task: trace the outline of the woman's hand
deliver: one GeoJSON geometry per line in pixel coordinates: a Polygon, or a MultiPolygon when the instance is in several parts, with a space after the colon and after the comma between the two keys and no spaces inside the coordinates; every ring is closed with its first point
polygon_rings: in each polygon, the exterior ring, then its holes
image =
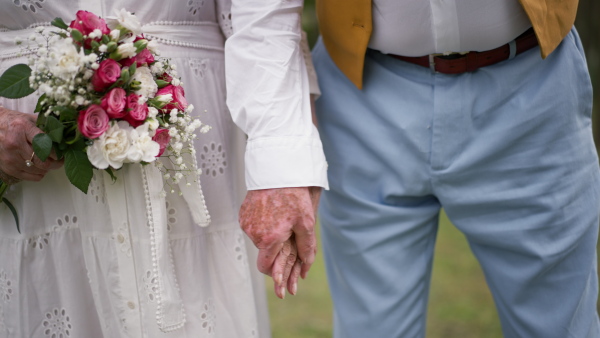
{"type": "Polygon", "coordinates": [[[27,114],[0,107],[0,179],[10,184],[18,182],[19,180],[40,181],[47,173],[50,170],[56,169],[62,166],[62,161],[57,161],[55,156],[51,155],[44,163],[34,155],[32,159],[33,152],[32,143],[34,136],[43,132],[36,125],[36,116],[31,114],[27,114]],[[31,160],[34,164],[31,166],[27,166],[26,161],[31,160]]]}

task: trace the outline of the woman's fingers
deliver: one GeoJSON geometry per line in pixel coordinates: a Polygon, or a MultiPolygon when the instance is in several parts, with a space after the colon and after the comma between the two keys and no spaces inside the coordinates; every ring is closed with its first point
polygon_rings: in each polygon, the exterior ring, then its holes
{"type": "Polygon", "coordinates": [[[292,239],[285,241],[283,246],[276,258],[273,266],[272,275],[274,283],[275,294],[282,299],[285,297],[287,285],[297,259],[297,251],[296,246],[292,239]]]}

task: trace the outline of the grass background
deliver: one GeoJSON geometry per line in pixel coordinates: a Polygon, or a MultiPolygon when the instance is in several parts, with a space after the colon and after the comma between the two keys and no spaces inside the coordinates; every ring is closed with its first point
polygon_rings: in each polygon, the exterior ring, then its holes
{"type": "MultiPolygon", "coordinates": [[[[442,213],[435,251],[432,282],[430,294],[427,327],[427,337],[436,338],[502,338],[500,324],[491,294],[488,289],[482,272],[478,263],[472,254],[465,238],[449,221],[444,213],[442,213]]],[[[300,282],[297,296],[288,296],[282,301],[273,295],[271,279],[266,280],[273,338],[328,338],[332,336],[332,307],[327,284],[323,258],[319,246],[319,254],[306,280],[300,282]]]]}

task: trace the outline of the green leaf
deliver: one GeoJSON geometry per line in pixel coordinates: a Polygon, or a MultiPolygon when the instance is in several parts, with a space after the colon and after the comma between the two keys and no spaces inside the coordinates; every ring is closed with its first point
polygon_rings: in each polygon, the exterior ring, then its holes
{"type": "Polygon", "coordinates": [[[44,131],[47,133],[53,142],[59,143],[61,142],[63,137],[64,125],[57,119],[54,116],[50,115],[47,119],[46,128],[44,131]]]}
{"type": "Polygon", "coordinates": [[[137,62],[134,62],[129,68],[130,77],[133,77],[137,69],[137,62]]]}
{"type": "Polygon", "coordinates": [[[77,132],[73,138],[69,140],[66,140],[66,144],[70,145],[71,147],[70,146],[71,149],[83,151],[87,145],[85,140],[80,132],[77,132]]]}
{"type": "Polygon", "coordinates": [[[53,144],[52,140],[49,135],[44,133],[41,133],[34,136],[32,144],[34,152],[39,159],[43,162],[47,159],[51,152],[53,144]]]}
{"type": "Polygon", "coordinates": [[[76,187],[86,194],[93,175],[93,167],[88,158],[86,152],[70,149],[65,152],[65,172],[70,182],[76,187]]]}
{"type": "Polygon", "coordinates": [[[158,88],[162,88],[165,87],[171,83],[163,80],[157,80],[155,81],[158,87],[158,88]]]}
{"type": "Polygon", "coordinates": [[[71,32],[71,37],[72,37],[74,41],[80,42],[84,41],[82,32],[76,29],[72,29],[71,32]]]}
{"type": "Polygon", "coordinates": [[[51,21],[51,25],[52,25],[59,28],[63,29],[67,29],[69,26],[64,22],[62,18],[58,17],[51,21]]]}
{"type": "Polygon", "coordinates": [[[18,64],[11,67],[0,76],[0,97],[3,97],[13,99],[23,98],[33,93],[34,91],[29,85],[29,78],[31,75],[31,68],[24,64],[18,64]]]}
{"type": "Polygon", "coordinates": [[[104,34],[101,39],[102,43],[104,44],[108,44],[110,41],[110,36],[105,34],[104,34]]]}
{"type": "Polygon", "coordinates": [[[112,168],[110,167],[108,167],[108,168],[104,170],[109,174],[113,182],[114,183],[117,179],[116,175],[114,173],[112,168]]]}
{"type": "Polygon", "coordinates": [[[43,106],[42,102],[46,99],[47,95],[45,94],[44,94],[38,99],[34,113],[40,113],[42,110],[43,106]]]}
{"type": "Polygon", "coordinates": [[[59,118],[61,122],[68,121],[72,121],[76,120],[78,115],[78,111],[73,108],[69,107],[61,106],[57,106],[53,107],[53,111],[56,111],[60,113],[59,118]]]}
{"type": "Polygon", "coordinates": [[[17,229],[20,234],[19,218],[16,210],[14,207],[6,198],[2,198],[2,202],[6,204],[6,205],[12,213],[15,220],[17,229]]]}

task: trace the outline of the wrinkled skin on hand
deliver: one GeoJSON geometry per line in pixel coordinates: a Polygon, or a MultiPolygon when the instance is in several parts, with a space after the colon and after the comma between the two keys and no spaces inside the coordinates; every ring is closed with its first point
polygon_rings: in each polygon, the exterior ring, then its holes
{"type": "Polygon", "coordinates": [[[316,208],[321,189],[316,187],[282,188],[249,191],[240,211],[240,223],[243,229],[259,250],[257,265],[259,271],[273,277],[276,296],[284,299],[286,287],[291,294],[296,294],[298,277],[305,277],[314,261],[316,253],[315,223],[316,215],[316,208]]]}
{"type": "Polygon", "coordinates": [[[33,152],[32,145],[33,137],[42,131],[36,127],[36,116],[6,109],[0,106],[0,178],[9,183],[15,183],[20,180],[39,181],[46,175],[49,170],[60,168],[62,165],[62,161],[57,161],[53,154],[44,162],[34,156],[33,161],[34,165],[31,168],[26,166],[25,161],[30,159],[33,152]]]}

